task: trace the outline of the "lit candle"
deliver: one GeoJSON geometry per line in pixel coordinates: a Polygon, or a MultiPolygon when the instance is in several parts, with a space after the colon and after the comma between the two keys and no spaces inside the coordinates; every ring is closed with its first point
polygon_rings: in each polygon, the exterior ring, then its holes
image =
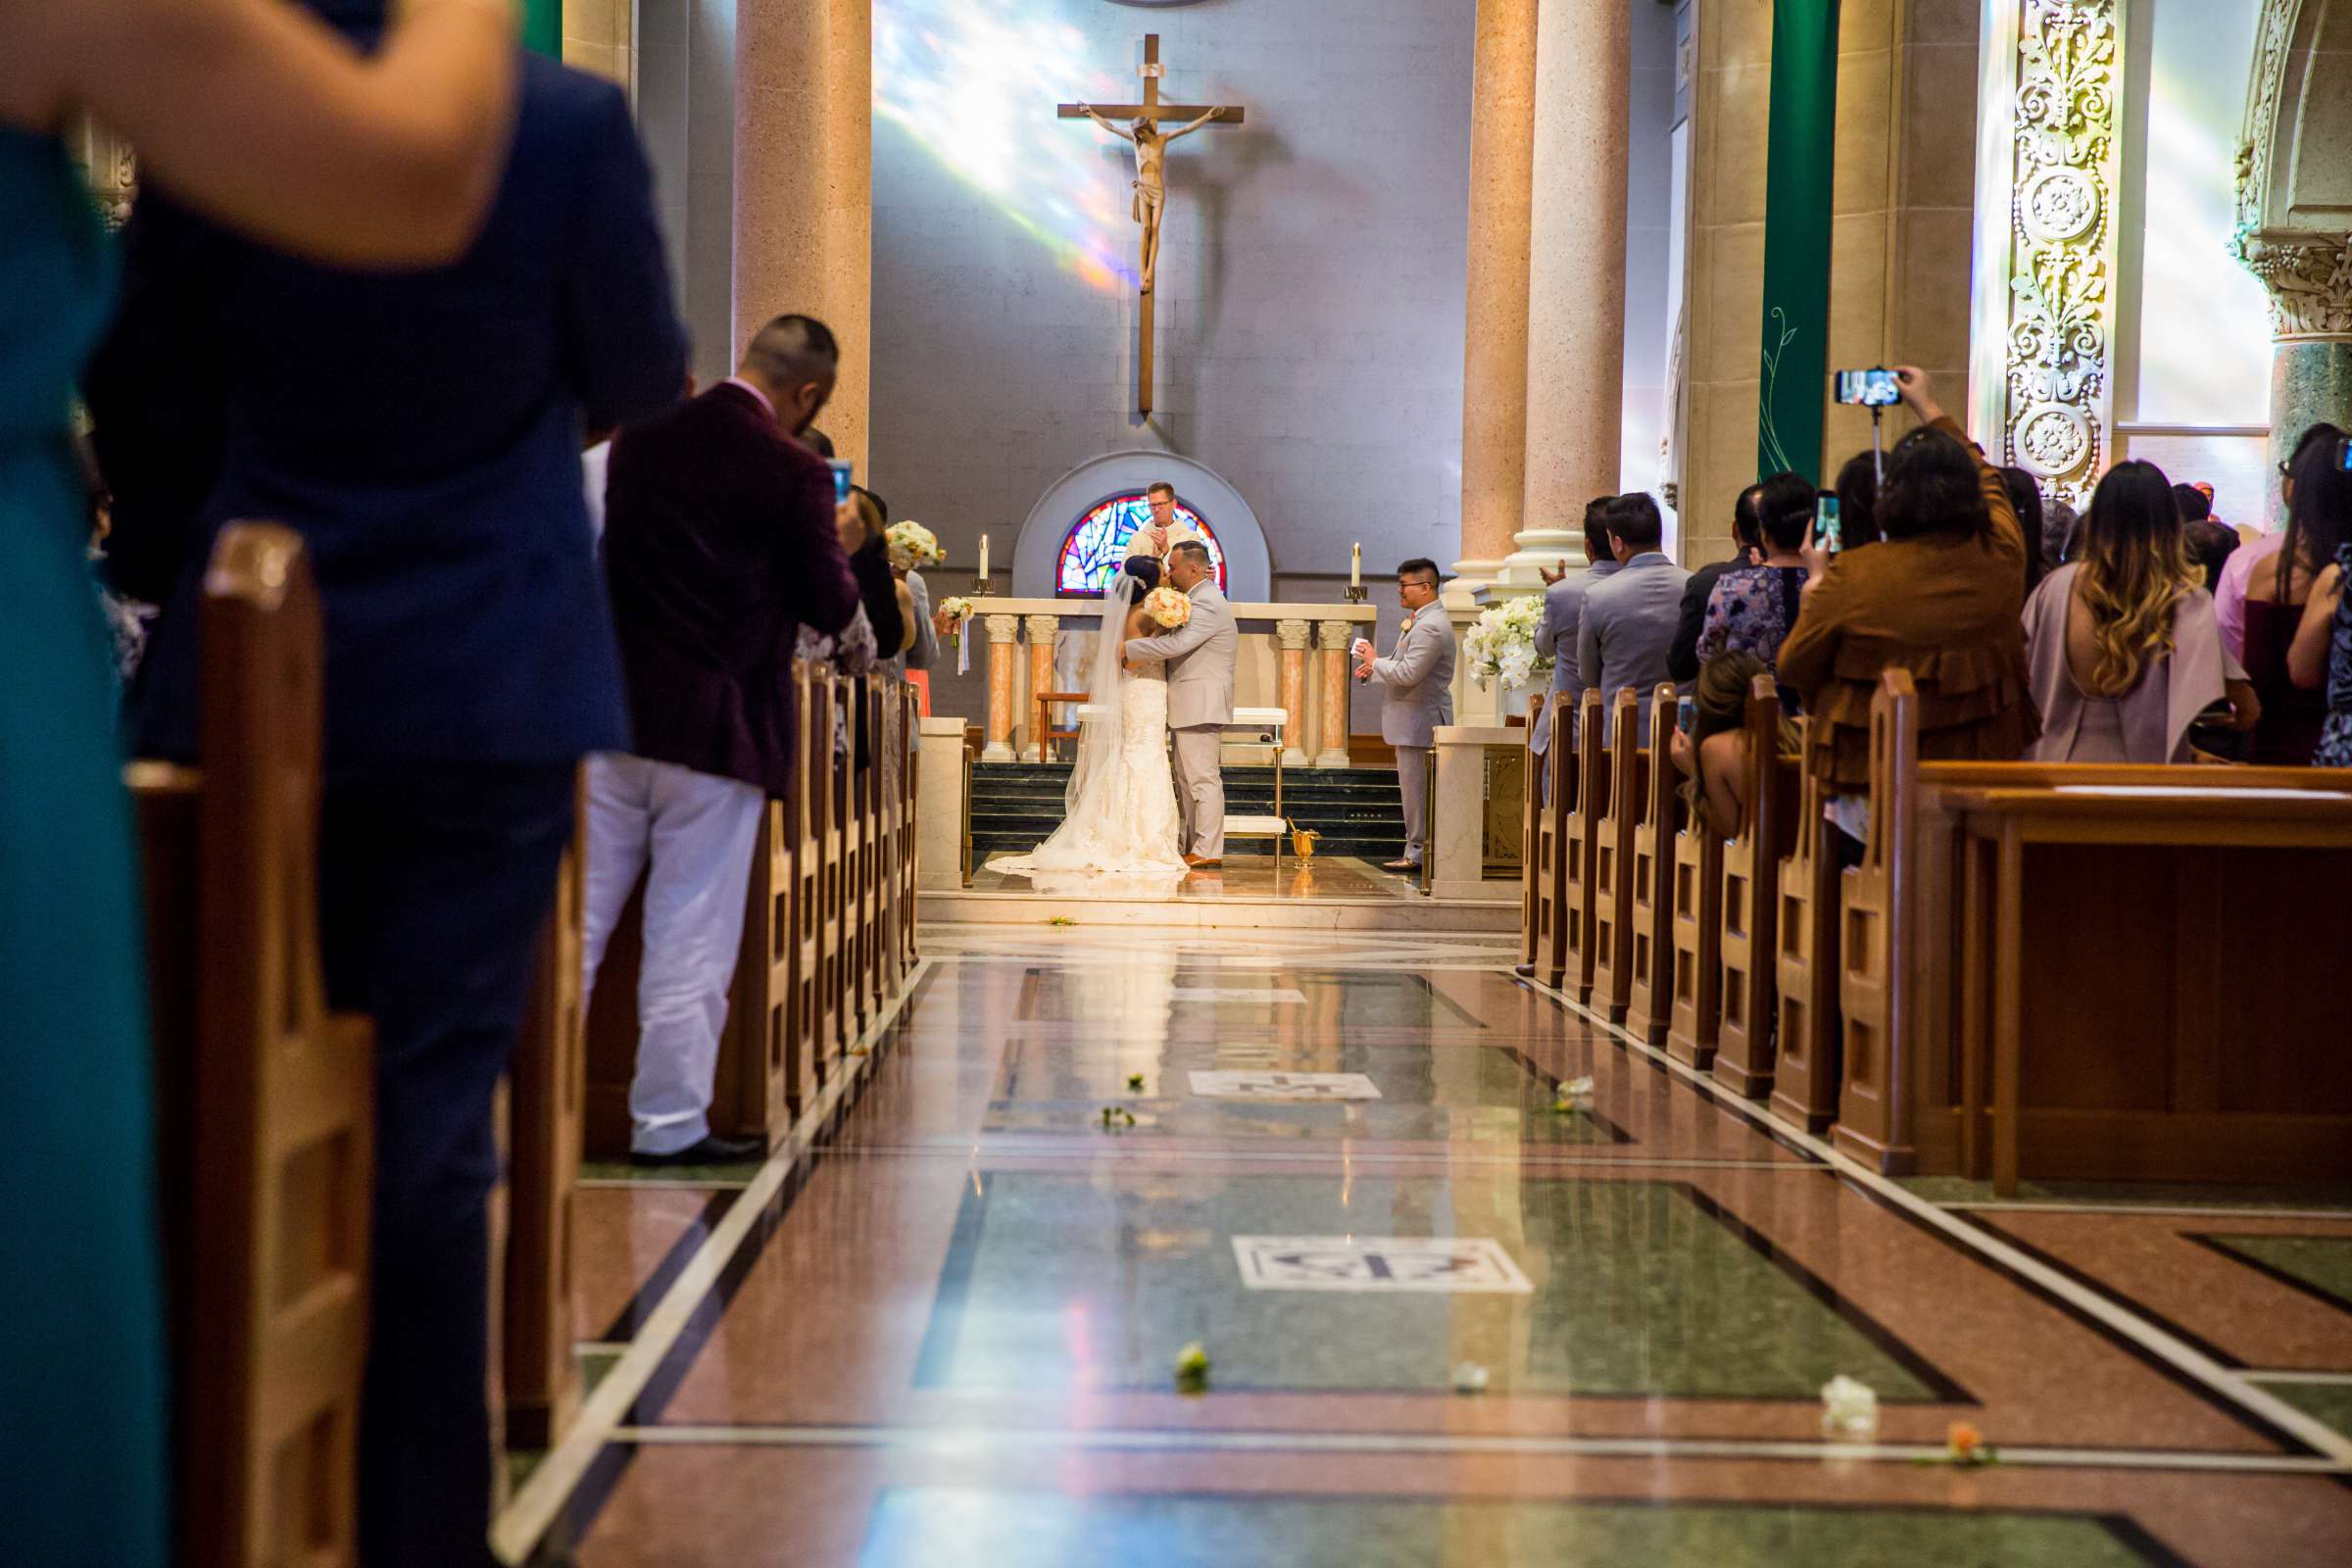
{"type": "Polygon", "coordinates": [[[989,545],[988,536],[984,533],[980,536],[979,549],[978,579],[984,585],[989,577],[989,545]]]}
{"type": "Polygon", "coordinates": [[[1359,542],[1351,546],[1350,588],[1361,587],[1361,547],[1359,542]]]}

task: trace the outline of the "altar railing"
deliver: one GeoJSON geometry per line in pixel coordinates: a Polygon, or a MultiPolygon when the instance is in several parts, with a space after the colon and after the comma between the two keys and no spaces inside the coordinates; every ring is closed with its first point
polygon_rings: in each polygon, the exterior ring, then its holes
{"type": "MultiPolygon", "coordinates": [[[[1285,766],[1345,767],[1348,761],[1350,684],[1347,651],[1357,636],[1372,636],[1377,612],[1371,605],[1237,603],[1232,606],[1243,636],[1236,666],[1236,706],[1283,708],[1290,716],[1282,759],[1285,766]],[[1307,679],[1309,649],[1318,657],[1315,680],[1307,679]]],[[[1041,760],[1036,703],[1030,694],[1061,690],[1054,678],[1058,636],[1064,631],[1097,632],[1101,618],[1100,603],[1078,599],[976,598],[966,635],[986,637],[988,697],[983,761],[1041,760]],[[1026,660],[1016,651],[1025,641],[1026,660]]]]}

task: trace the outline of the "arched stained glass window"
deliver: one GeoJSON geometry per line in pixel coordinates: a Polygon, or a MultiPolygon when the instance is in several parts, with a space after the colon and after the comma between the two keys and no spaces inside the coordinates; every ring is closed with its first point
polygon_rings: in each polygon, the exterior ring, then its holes
{"type": "MultiPolygon", "coordinates": [[[[1150,519],[1145,492],[1138,491],[1105,499],[1087,511],[1070,529],[1060,547],[1055,569],[1056,596],[1089,597],[1102,595],[1122,564],[1130,537],[1150,519]]],[[[1179,523],[1196,531],[1207,546],[1215,581],[1221,592],[1227,585],[1224,552],[1210,524],[1179,497],[1174,511],[1179,523]]]]}

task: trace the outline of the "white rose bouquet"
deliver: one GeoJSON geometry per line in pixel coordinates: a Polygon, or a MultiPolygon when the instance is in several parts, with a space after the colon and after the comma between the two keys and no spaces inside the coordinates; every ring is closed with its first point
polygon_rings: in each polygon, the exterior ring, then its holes
{"type": "Polygon", "coordinates": [[[1488,689],[1499,679],[1507,689],[1524,687],[1551,673],[1552,660],[1540,655],[1535,645],[1535,634],[1544,605],[1542,596],[1521,596],[1487,607],[1462,640],[1462,649],[1480,688],[1488,689]]]}
{"type": "Polygon", "coordinates": [[[936,614],[944,619],[946,625],[945,634],[952,643],[958,640],[963,626],[974,612],[974,607],[971,600],[962,596],[951,596],[942,600],[937,608],[936,614]]]}
{"type": "Polygon", "coordinates": [[[1150,617],[1163,629],[1172,630],[1182,627],[1189,621],[1194,607],[1188,596],[1170,587],[1161,586],[1151,591],[1143,601],[1143,607],[1150,617]]]}
{"type": "Polygon", "coordinates": [[[912,569],[945,563],[946,553],[931,530],[912,519],[905,519],[890,526],[884,534],[890,564],[905,569],[912,569]]]}

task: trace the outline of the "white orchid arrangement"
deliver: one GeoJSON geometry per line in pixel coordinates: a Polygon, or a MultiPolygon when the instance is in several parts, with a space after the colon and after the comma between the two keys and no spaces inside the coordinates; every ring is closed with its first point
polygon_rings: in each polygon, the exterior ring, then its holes
{"type": "Polygon", "coordinates": [[[1488,606],[1463,638],[1462,648],[1480,689],[1489,689],[1499,679],[1506,688],[1522,688],[1550,673],[1553,662],[1538,652],[1534,638],[1544,603],[1541,596],[1520,596],[1488,606]]]}
{"type": "Polygon", "coordinates": [[[890,564],[900,568],[912,569],[945,563],[946,553],[931,530],[913,519],[905,519],[890,526],[884,533],[890,564]]]}

